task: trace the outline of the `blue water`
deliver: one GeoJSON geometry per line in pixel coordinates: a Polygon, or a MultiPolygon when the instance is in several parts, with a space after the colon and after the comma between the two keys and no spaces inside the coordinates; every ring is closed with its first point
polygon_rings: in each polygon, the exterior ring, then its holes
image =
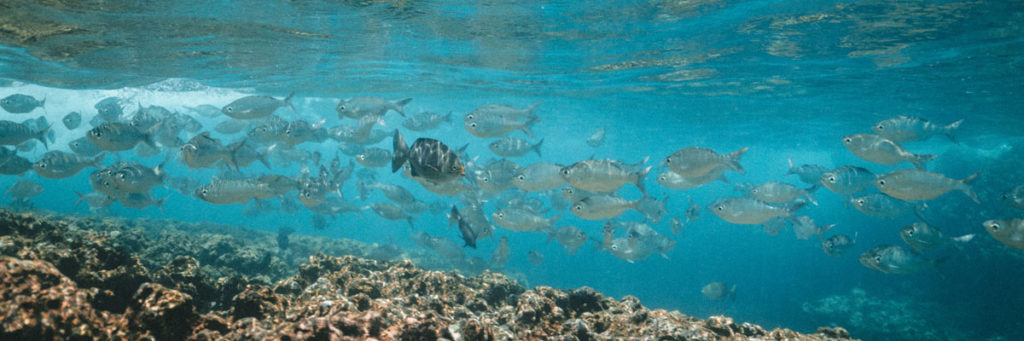
{"type": "MultiPolygon", "coordinates": [[[[246,94],[265,94],[281,98],[294,91],[296,112],[277,110],[284,119],[327,120],[326,127],[353,122],[339,119],[334,109],[339,100],[359,96],[412,99],[405,112],[454,112],[454,122],[424,133],[405,130],[397,114],[387,113],[385,129],[399,128],[407,138],[434,137],[453,147],[469,143],[468,153],[485,161],[494,157],[487,146],[493,139],[474,138],[462,126],[461,116],[487,103],[524,108],[540,100],[535,136],[545,139],[542,158],[532,153],[513,160],[524,167],[540,161],[568,164],[594,156],[634,163],[648,156],[655,169],[645,181],[651,195],[669,198],[667,217],[652,227],[678,243],[664,258],[657,255],[630,264],[588,243],[572,256],[541,233],[495,230],[495,236],[508,236],[513,256],[502,270],[530,284],[568,288],[587,285],[614,297],[637,295],[645,305],[702,317],[724,314],[741,321],[808,332],[821,325],[840,325],[864,339],[1024,339],[1018,318],[1024,314],[1024,252],[997,243],[980,225],[983,220],[1024,216],[998,199],[1001,193],[1024,182],[1024,114],[1024,4],[1014,1],[708,1],[698,2],[478,2],[276,2],[182,1],[145,5],[130,1],[40,5],[32,1],[6,1],[0,20],[17,29],[0,29],[0,98],[17,92],[46,99],[46,107],[25,115],[0,112],[0,119],[18,121],[46,115],[57,135],[51,149],[67,150],[66,142],[85,135],[97,101],[118,96],[130,115],[140,103],[187,113],[183,106],[209,104],[220,107],[246,94]],[[980,171],[974,186],[980,205],[955,191],[928,202],[927,219],[949,235],[978,234],[967,246],[924,253],[930,259],[946,259],[939,270],[907,275],[884,274],[860,265],[857,255],[879,244],[903,244],[897,229],[918,220],[912,215],[895,219],[872,218],[846,206],[844,198],[823,188],[814,193],[821,204],[800,211],[820,224],[838,224],[829,233],[857,234],[857,245],[840,259],[826,257],[817,239],[798,240],[790,229],[768,237],[758,225],[734,225],[706,211],[680,235],[672,235],[667,222],[688,208],[687,195],[703,207],[717,198],[739,196],[732,184],[780,181],[801,185],[795,176],[785,176],[788,160],[825,166],[858,165],[880,175],[909,165],[886,166],[861,160],[841,145],[842,136],[870,132],[871,124],[900,115],[920,116],[941,125],[964,119],[956,144],[942,136],[903,145],[912,152],[940,155],[927,168],[958,180],[980,171]],[[702,146],[723,153],[749,146],[741,162],[747,174],[725,173],[731,184],[716,182],[684,192],[663,188],[654,181],[665,156],[687,146],[702,146]],[[737,285],[736,300],[713,301],[701,295],[701,287],[715,280],[737,285]],[[83,113],[83,127],[69,131],[58,122],[70,110],[83,113]],[[608,130],[605,145],[592,149],[584,140],[599,127],[608,130]],[[526,260],[529,249],[543,253],[545,261],[537,267],[526,260]],[[829,297],[841,305],[820,312],[829,297]]],[[[215,205],[163,188],[154,189],[155,198],[170,196],[163,209],[133,210],[114,204],[112,214],[130,217],[157,217],[231,224],[271,231],[288,224],[300,233],[384,243],[390,235],[402,247],[415,248],[405,221],[391,222],[368,211],[340,216],[325,230],[310,228],[310,210],[242,218],[243,204],[215,205]]],[[[89,168],[69,179],[51,180],[29,173],[0,178],[4,187],[26,178],[43,185],[46,191],[32,200],[37,209],[86,215],[85,204],[74,208],[75,192],[89,192],[89,168]]],[[[462,205],[458,198],[434,195],[403,176],[378,169],[378,180],[408,187],[421,201],[462,205]]],[[[444,216],[424,213],[415,219],[417,230],[460,240],[444,216]]],[[[221,172],[215,168],[193,171],[173,160],[166,171],[207,183],[221,172]]],[[[575,225],[599,239],[603,222],[582,220],[566,212],[557,225],[575,225]]],[[[256,162],[243,173],[299,175],[299,165],[267,170],[256,162]]],[[[488,259],[498,242],[492,237],[466,253],[488,259]]],[[[334,156],[335,141],[296,147],[334,156]]],[[[348,200],[356,200],[355,176],[341,189],[348,200]]],[[[633,200],[641,195],[628,183],[617,193],[633,200]]],[[[200,118],[207,131],[225,118],[200,118]]],[[[630,210],[618,219],[640,221],[644,217],[630,210]]],[[[167,154],[137,161],[154,166],[167,154]]],[[[376,192],[362,205],[388,200],[376,192]]],[[[19,154],[34,161],[46,150],[19,154]]],[[[225,144],[242,138],[215,133],[225,144]]],[[[376,146],[390,149],[390,138],[376,146]]]]}

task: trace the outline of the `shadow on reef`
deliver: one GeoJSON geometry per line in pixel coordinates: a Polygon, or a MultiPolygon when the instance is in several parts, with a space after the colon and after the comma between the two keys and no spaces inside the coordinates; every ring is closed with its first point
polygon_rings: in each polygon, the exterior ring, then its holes
{"type": "Polygon", "coordinates": [[[457,273],[419,269],[410,261],[379,261],[350,256],[335,257],[319,253],[362,255],[375,252],[373,247],[361,243],[300,236],[290,238],[311,238],[282,250],[276,248],[275,235],[215,225],[100,219],[62,216],[44,217],[0,211],[0,311],[6,312],[1,321],[0,339],[70,339],[83,340],[151,338],[161,340],[269,339],[314,340],[354,339],[415,340],[425,339],[508,340],[517,339],[598,340],[632,337],[672,340],[758,339],[794,339],[817,340],[850,339],[843,328],[820,328],[816,334],[800,334],[787,329],[766,330],[750,323],[737,324],[727,317],[718,316],[702,320],[675,312],[647,309],[632,295],[616,301],[586,287],[566,291],[541,286],[529,291],[502,274],[487,272],[468,278],[457,273]],[[313,245],[311,249],[297,249],[297,245],[313,245]]]}

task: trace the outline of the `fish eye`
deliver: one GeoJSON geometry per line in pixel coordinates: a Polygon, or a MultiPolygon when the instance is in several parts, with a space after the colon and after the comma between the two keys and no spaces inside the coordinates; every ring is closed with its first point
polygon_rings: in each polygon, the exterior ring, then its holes
{"type": "Polygon", "coordinates": [[[472,128],[476,128],[477,126],[478,125],[474,122],[475,123],[470,123],[470,125],[472,128]]]}
{"type": "Polygon", "coordinates": [[[346,110],[346,106],[343,104],[339,104],[338,109],[339,110],[346,110]]]}
{"type": "Polygon", "coordinates": [[[864,203],[864,199],[858,199],[857,202],[858,205],[863,205],[864,203]]]}
{"type": "Polygon", "coordinates": [[[233,111],[233,107],[229,106],[225,108],[226,111],[231,112],[233,111]]]}
{"type": "Polygon", "coordinates": [[[828,176],[828,181],[832,183],[835,183],[836,182],[836,178],[834,176],[830,176],[829,178],[828,176]]]}
{"type": "Polygon", "coordinates": [[[568,169],[563,169],[562,172],[563,175],[569,175],[569,173],[570,173],[568,169]]]}
{"type": "Polygon", "coordinates": [[[582,211],[582,205],[574,205],[573,208],[574,210],[578,211],[582,211]]]}
{"type": "Polygon", "coordinates": [[[44,162],[40,162],[42,163],[39,163],[39,167],[45,169],[47,166],[48,165],[44,162]]]}
{"type": "Polygon", "coordinates": [[[879,125],[875,127],[879,130],[884,130],[884,125],[880,124],[879,125]]]}
{"type": "Polygon", "coordinates": [[[458,171],[458,167],[459,166],[455,165],[451,167],[451,171],[456,172],[458,171]]]}
{"type": "Polygon", "coordinates": [[[882,180],[878,180],[878,185],[880,186],[884,186],[886,185],[886,181],[884,179],[882,180]]]}
{"type": "Polygon", "coordinates": [[[724,211],[724,207],[723,205],[720,205],[716,206],[716,208],[718,211],[724,211]]]}
{"type": "Polygon", "coordinates": [[[910,230],[906,230],[908,231],[906,232],[909,237],[913,237],[914,233],[914,230],[912,229],[908,229],[910,230]]]}
{"type": "Polygon", "coordinates": [[[671,163],[671,157],[667,158],[666,157],[665,162],[666,164],[671,163]]]}
{"type": "Polygon", "coordinates": [[[996,223],[993,223],[989,225],[990,229],[994,231],[998,231],[1000,229],[1000,225],[996,223]]]}
{"type": "Polygon", "coordinates": [[[847,137],[842,140],[846,143],[850,143],[852,142],[852,138],[847,137]]]}
{"type": "Polygon", "coordinates": [[[518,175],[517,178],[518,180],[525,181],[525,176],[523,175],[518,175]]]}
{"type": "Polygon", "coordinates": [[[201,195],[205,196],[206,195],[208,194],[208,190],[207,188],[203,188],[201,191],[201,195]]]}
{"type": "Polygon", "coordinates": [[[465,117],[469,120],[473,120],[474,118],[475,117],[471,114],[470,114],[465,117]]]}
{"type": "Polygon", "coordinates": [[[504,217],[504,213],[503,212],[499,212],[498,215],[499,218],[503,218],[504,217]]]}
{"type": "Polygon", "coordinates": [[[875,256],[874,259],[876,263],[881,263],[882,260],[880,256],[875,256]]]}
{"type": "Polygon", "coordinates": [[[487,183],[489,182],[489,178],[487,177],[483,177],[482,179],[481,177],[481,181],[482,181],[486,183],[487,183]]]}
{"type": "Polygon", "coordinates": [[[830,250],[833,246],[833,243],[830,241],[829,241],[825,243],[826,248],[830,248],[830,250]]]}
{"type": "Polygon", "coordinates": [[[751,192],[752,193],[758,193],[759,191],[759,190],[755,188],[756,189],[752,189],[751,192]]]}

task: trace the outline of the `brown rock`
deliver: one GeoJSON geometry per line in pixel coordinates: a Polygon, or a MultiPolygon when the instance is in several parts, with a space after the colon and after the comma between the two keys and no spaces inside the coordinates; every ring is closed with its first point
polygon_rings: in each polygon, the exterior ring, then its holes
{"type": "Polygon", "coordinates": [[[106,338],[100,327],[105,323],[104,318],[89,305],[89,294],[79,290],[70,279],[63,275],[50,263],[39,260],[23,260],[7,257],[0,257],[0,310],[3,314],[0,320],[0,339],[44,340],[49,339],[89,340],[106,338]]]}

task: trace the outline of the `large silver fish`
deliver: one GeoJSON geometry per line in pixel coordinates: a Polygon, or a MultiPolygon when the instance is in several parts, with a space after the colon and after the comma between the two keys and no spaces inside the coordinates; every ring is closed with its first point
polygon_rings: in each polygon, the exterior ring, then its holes
{"type": "Polygon", "coordinates": [[[274,193],[268,185],[251,179],[217,179],[210,183],[200,187],[195,192],[195,196],[207,202],[217,204],[244,203],[254,199],[268,199],[274,197],[274,193]]]}
{"type": "Polygon", "coordinates": [[[974,238],[975,234],[968,234],[956,237],[946,237],[937,226],[933,226],[924,222],[915,222],[915,223],[905,226],[900,229],[900,236],[907,244],[917,250],[922,251],[936,249],[948,245],[956,245],[968,242],[974,238]]]}
{"type": "Polygon", "coordinates": [[[39,140],[41,142],[48,148],[47,134],[50,128],[49,126],[39,129],[33,129],[25,124],[4,120],[0,120],[0,145],[18,145],[28,140],[33,139],[39,140]]]}
{"type": "Polygon", "coordinates": [[[719,154],[710,149],[698,147],[688,147],[679,150],[667,157],[664,162],[671,170],[684,177],[691,178],[701,177],[711,172],[719,166],[724,166],[740,173],[744,175],[745,171],[739,163],[739,158],[749,149],[745,147],[732,153],[724,155],[719,154]]]}
{"type": "Polygon", "coordinates": [[[895,142],[877,135],[871,134],[857,134],[847,136],[842,139],[844,146],[854,154],[863,159],[869,161],[887,165],[893,165],[905,161],[910,163],[919,169],[925,169],[925,163],[934,159],[938,155],[930,154],[914,154],[907,151],[901,146],[895,142]]]}
{"type": "Polygon", "coordinates": [[[811,193],[806,190],[797,187],[791,184],[779,182],[768,182],[756,186],[749,190],[749,194],[754,197],[765,202],[774,204],[787,203],[801,197],[808,199],[812,204],[817,205],[818,203],[811,193]]]}
{"type": "Polygon", "coordinates": [[[969,184],[976,179],[980,172],[974,174],[967,178],[959,180],[950,179],[942,174],[914,169],[905,169],[878,176],[874,183],[880,191],[892,197],[907,201],[930,200],[940,196],[951,190],[957,190],[961,191],[975,202],[981,203],[969,184]]]}
{"type": "Polygon", "coordinates": [[[51,179],[59,179],[73,176],[86,167],[94,167],[98,168],[102,166],[101,163],[106,154],[99,155],[94,158],[81,157],[75,154],[59,151],[50,151],[43,154],[41,158],[32,165],[35,172],[41,176],[51,179]]]}
{"type": "Polygon", "coordinates": [[[533,117],[525,121],[507,119],[495,116],[487,116],[463,123],[465,128],[472,135],[483,138],[494,138],[504,136],[511,132],[518,130],[523,131],[530,139],[534,138],[533,132],[529,129],[540,119],[537,117],[533,117]]]}
{"type": "Polygon", "coordinates": [[[855,245],[857,236],[856,232],[854,237],[850,237],[844,234],[838,234],[822,240],[822,247],[823,251],[827,256],[835,258],[841,257],[844,253],[855,245]]]}
{"type": "Polygon", "coordinates": [[[1004,203],[1010,206],[1015,208],[1024,210],[1024,185],[1019,185],[1003,193],[1000,197],[1004,203]]]}
{"type": "Polygon", "coordinates": [[[1024,250],[1024,219],[1015,218],[1009,219],[999,219],[987,220],[982,224],[986,230],[993,238],[1006,245],[1020,250],[1024,250]]]}
{"type": "Polygon", "coordinates": [[[646,157],[638,163],[631,165],[626,164],[618,160],[608,159],[593,159],[580,161],[561,169],[561,175],[570,184],[576,188],[589,191],[608,192],[615,191],[625,183],[632,183],[638,187],[642,193],[646,193],[643,180],[652,167],[641,168],[648,159],[646,157]]]}
{"type": "Polygon", "coordinates": [[[514,231],[540,231],[550,227],[561,217],[561,213],[551,218],[545,218],[530,211],[525,209],[515,208],[507,208],[492,213],[491,216],[495,223],[504,228],[514,231]]]}
{"type": "Polygon", "coordinates": [[[736,294],[736,285],[730,286],[722,282],[711,282],[703,287],[701,290],[702,294],[709,299],[717,301],[726,299],[735,300],[736,294]]]}
{"type": "Polygon", "coordinates": [[[720,166],[703,176],[691,178],[684,177],[670,170],[665,171],[658,175],[656,181],[664,187],[677,190],[685,190],[701,186],[708,183],[718,180],[727,183],[729,183],[728,179],[724,177],[724,172],[729,169],[724,166],[720,166]]]}
{"type": "Polygon", "coordinates": [[[873,131],[886,138],[896,142],[921,141],[926,140],[937,134],[944,134],[954,142],[958,142],[952,133],[963,123],[962,119],[945,126],[937,125],[932,123],[925,119],[915,117],[903,116],[900,116],[879,122],[872,127],[873,131]]]}
{"type": "Polygon", "coordinates": [[[413,177],[436,184],[449,182],[461,178],[465,173],[464,167],[458,156],[446,145],[440,141],[428,138],[419,138],[408,148],[400,132],[396,129],[393,141],[393,147],[392,172],[395,172],[408,162],[410,166],[410,173],[413,177]]]}
{"type": "Polygon", "coordinates": [[[0,107],[13,114],[19,114],[28,113],[39,107],[44,107],[46,99],[38,100],[31,96],[22,94],[13,94],[0,99],[0,107]]]}
{"type": "Polygon", "coordinates": [[[912,212],[918,215],[918,217],[922,217],[922,211],[926,205],[917,205],[893,198],[885,194],[879,193],[873,193],[867,195],[851,198],[850,203],[859,211],[870,216],[882,218],[894,218],[902,216],[912,212]]]}
{"type": "Polygon", "coordinates": [[[585,243],[588,237],[582,230],[574,226],[564,226],[556,229],[552,227],[545,232],[548,234],[548,243],[552,239],[554,239],[564,247],[568,254],[573,255],[576,253],[578,248],[585,243]]]}
{"type": "Polygon", "coordinates": [[[536,163],[524,168],[513,177],[512,182],[516,187],[526,191],[540,191],[552,189],[560,187],[566,183],[566,179],[562,175],[561,171],[564,167],[562,165],[549,163],[536,163]]]}
{"type": "Polygon", "coordinates": [[[341,101],[336,108],[339,119],[346,117],[358,119],[368,116],[383,116],[388,110],[394,110],[404,117],[405,115],[403,107],[413,99],[408,98],[393,102],[379,97],[360,96],[341,101]]]}
{"type": "Polygon", "coordinates": [[[450,112],[446,115],[442,115],[430,112],[422,112],[403,120],[402,125],[407,128],[414,131],[423,131],[435,128],[445,122],[451,122],[452,112],[450,112]]]}
{"type": "Polygon", "coordinates": [[[243,120],[260,118],[269,116],[280,107],[288,107],[295,110],[291,103],[294,92],[282,100],[279,100],[270,96],[258,95],[245,96],[234,101],[222,108],[221,112],[231,118],[243,120]]]}
{"type": "Polygon", "coordinates": [[[579,217],[588,220],[602,220],[617,217],[629,209],[638,210],[638,205],[644,198],[633,201],[626,200],[613,194],[597,194],[582,199],[574,203],[570,208],[570,212],[579,217]]]}
{"type": "Polygon", "coordinates": [[[716,200],[707,206],[708,211],[712,212],[726,221],[737,224],[761,224],[770,219],[777,217],[792,217],[796,211],[803,207],[807,203],[801,201],[785,207],[779,206],[774,206],[759,200],[748,197],[737,197],[735,198],[721,198],[716,200]]]}
{"type": "Polygon", "coordinates": [[[871,185],[875,179],[875,175],[868,170],[860,167],[852,166],[841,166],[830,171],[823,173],[820,179],[820,183],[835,193],[843,195],[851,195],[858,192],[871,185]]]}
{"type": "Polygon", "coordinates": [[[518,109],[506,105],[492,104],[485,105],[477,108],[471,112],[464,116],[464,121],[469,122],[476,121],[481,119],[498,118],[512,121],[520,119],[529,119],[535,117],[533,114],[538,107],[542,103],[538,101],[529,107],[524,109],[518,109]]]}
{"type": "Polygon", "coordinates": [[[86,135],[91,142],[96,146],[107,151],[122,151],[132,149],[140,142],[156,147],[152,135],[148,132],[142,131],[135,127],[128,124],[117,122],[106,122],[90,130],[86,135]]]}
{"type": "Polygon", "coordinates": [[[0,174],[11,175],[19,175],[32,168],[32,162],[25,158],[18,155],[16,150],[0,147],[0,174]]]}
{"type": "Polygon", "coordinates": [[[871,269],[890,274],[910,274],[932,269],[937,269],[937,266],[940,261],[931,260],[914,251],[899,246],[889,245],[880,245],[864,253],[859,257],[859,261],[865,266],[871,269]]]}
{"type": "Polygon", "coordinates": [[[540,148],[545,139],[542,139],[535,144],[530,143],[529,141],[517,138],[507,137],[495,141],[489,144],[490,150],[499,156],[506,157],[519,157],[524,155],[533,150],[538,156],[541,156],[540,148]]]}

